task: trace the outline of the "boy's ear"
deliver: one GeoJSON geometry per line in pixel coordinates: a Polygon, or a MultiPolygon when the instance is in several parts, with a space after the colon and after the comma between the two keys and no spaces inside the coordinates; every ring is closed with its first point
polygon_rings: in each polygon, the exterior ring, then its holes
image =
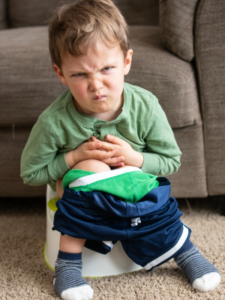
{"type": "Polygon", "coordinates": [[[129,73],[131,66],[133,51],[132,49],[129,49],[126,56],[124,63],[124,75],[127,75],[129,73]]]}
{"type": "Polygon", "coordinates": [[[62,71],[61,70],[56,64],[53,64],[53,68],[55,72],[60,80],[64,85],[68,85],[62,71]]]}

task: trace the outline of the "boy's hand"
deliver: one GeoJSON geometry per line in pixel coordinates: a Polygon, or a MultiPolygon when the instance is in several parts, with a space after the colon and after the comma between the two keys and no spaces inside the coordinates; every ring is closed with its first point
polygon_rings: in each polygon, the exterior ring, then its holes
{"type": "MultiPolygon", "coordinates": [[[[107,134],[106,137],[107,141],[109,141],[109,143],[105,142],[101,142],[104,147],[109,151],[114,149],[118,149],[118,151],[115,155],[122,156],[126,159],[123,161],[125,165],[135,166],[136,167],[141,168],[143,164],[143,155],[139,152],[135,151],[130,145],[130,144],[123,140],[117,137],[107,134]]],[[[96,141],[100,141],[93,136],[88,140],[96,141]]],[[[109,164],[107,159],[102,161],[104,162],[111,166],[115,166],[113,164],[109,164]]]]}
{"type": "Polygon", "coordinates": [[[107,161],[108,166],[109,165],[116,166],[123,166],[124,157],[120,155],[118,155],[119,150],[115,147],[110,147],[110,144],[108,143],[97,140],[90,140],[89,138],[88,142],[85,142],[75,149],[67,153],[66,154],[66,159],[67,165],[71,168],[81,161],[89,159],[94,159],[102,161],[107,161]]]}

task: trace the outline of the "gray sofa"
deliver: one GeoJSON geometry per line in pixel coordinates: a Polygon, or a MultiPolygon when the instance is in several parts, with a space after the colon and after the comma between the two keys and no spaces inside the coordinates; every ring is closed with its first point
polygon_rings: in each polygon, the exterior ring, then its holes
{"type": "MultiPolygon", "coordinates": [[[[134,51],[132,70],[125,80],[132,84],[138,85],[151,91],[157,96],[163,108],[174,131],[178,143],[183,153],[181,160],[181,167],[178,173],[168,176],[172,184],[172,195],[178,198],[205,197],[209,195],[225,195],[225,60],[225,1],[213,0],[160,0],[117,0],[116,3],[129,23],[131,45],[134,51]]],[[[24,185],[20,177],[20,157],[32,127],[40,113],[53,102],[56,97],[65,90],[52,70],[49,52],[46,21],[52,9],[65,1],[27,0],[0,0],[0,154],[0,197],[36,197],[45,195],[46,187],[32,187],[24,185]]]]}

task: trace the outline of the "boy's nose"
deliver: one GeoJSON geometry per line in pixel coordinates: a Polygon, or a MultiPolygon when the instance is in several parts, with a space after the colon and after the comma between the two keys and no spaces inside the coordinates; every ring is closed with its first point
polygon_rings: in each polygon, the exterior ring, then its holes
{"type": "Polygon", "coordinates": [[[92,78],[91,80],[90,78],[89,87],[91,91],[96,91],[100,90],[103,86],[103,84],[101,80],[102,79],[96,78],[92,78]]]}

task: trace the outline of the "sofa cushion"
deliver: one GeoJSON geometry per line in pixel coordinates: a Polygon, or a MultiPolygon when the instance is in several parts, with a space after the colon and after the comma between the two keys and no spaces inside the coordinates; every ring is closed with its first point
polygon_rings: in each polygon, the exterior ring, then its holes
{"type": "Polygon", "coordinates": [[[0,0],[0,29],[4,29],[8,27],[7,13],[6,4],[6,0],[0,0]]]}
{"type": "Polygon", "coordinates": [[[48,46],[47,27],[29,27],[18,29],[9,29],[0,31],[0,62],[1,66],[0,81],[0,125],[10,125],[14,123],[21,126],[30,126],[35,123],[39,114],[57,98],[65,89],[63,85],[57,78],[52,68],[48,46]]]}
{"type": "MultiPolygon", "coordinates": [[[[68,1],[70,0],[47,0],[49,1],[43,0],[19,0],[21,1],[15,0],[10,0],[9,11],[10,24],[12,28],[26,27],[33,26],[37,26],[46,25],[47,19],[50,17],[51,11],[61,4],[70,2],[68,1]]],[[[74,2],[79,0],[71,0],[71,2],[73,1],[74,2]]]]}
{"type": "Polygon", "coordinates": [[[128,24],[133,25],[158,25],[159,21],[159,4],[158,0],[118,0],[114,2],[119,8],[126,20],[128,24]]]}
{"type": "Polygon", "coordinates": [[[134,51],[132,65],[130,73],[126,76],[125,80],[132,84],[140,86],[154,93],[157,97],[167,115],[169,121],[172,128],[176,128],[193,125],[200,122],[201,118],[199,108],[199,102],[196,84],[195,71],[192,64],[180,59],[167,51],[160,38],[159,27],[137,26],[130,26],[130,36],[131,46],[134,51]]]}
{"type": "MultiPolygon", "coordinates": [[[[33,1],[27,0],[10,0],[9,10],[10,12],[10,19],[11,27],[16,28],[20,27],[45,25],[46,21],[49,17],[52,10],[63,3],[76,2],[79,0],[31,0],[33,1]]],[[[159,19],[159,9],[158,0],[120,0],[114,2],[119,8],[123,14],[129,24],[144,25],[158,25],[159,19]]]]}
{"type": "Polygon", "coordinates": [[[183,59],[190,62],[194,56],[194,27],[195,13],[198,0],[164,0],[160,0],[160,27],[161,35],[163,42],[168,49],[173,53],[183,59]]]}
{"type": "MultiPolygon", "coordinates": [[[[47,27],[30,27],[28,28],[4,30],[0,31],[0,38],[2,42],[0,45],[0,62],[2,71],[0,75],[0,126],[11,126],[12,123],[22,126],[30,126],[35,123],[39,114],[48,106],[66,89],[59,80],[52,69],[48,46],[47,27]]],[[[130,74],[124,79],[128,82],[137,85],[151,91],[158,97],[160,102],[168,117],[170,124],[174,128],[192,125],[199,122],[200,118],[196,85],[194,70],[191,64],[181,60],[167,51],[161,41],[158,27],[142,26],[130,26],[130,36],[131,44],[134,50],[133,62],[130,74]]]]}

